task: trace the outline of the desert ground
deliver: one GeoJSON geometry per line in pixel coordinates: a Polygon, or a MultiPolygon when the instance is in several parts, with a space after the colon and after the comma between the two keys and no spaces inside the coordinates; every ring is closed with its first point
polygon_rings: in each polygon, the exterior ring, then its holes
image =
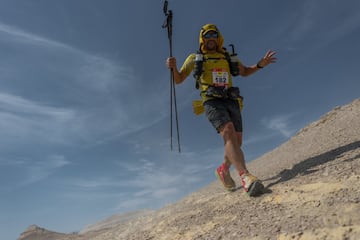
{"type": "Polygon", "coordinates": [[[263,180],[266,189],[263,195],[253,198],[248,197],[240,186],[240,180],[236,173],[232,172],[235,180],[239,186],[235,192],[228,192],[223,189],[219,182],[215,181],[199,191],[191,194],[180,201],[167,206],[157,211],[138,212],[133,217],[127,218],[121,215],[111,217],[80,232],[71,234],[58,233],[44,229],[35,225],[31,226],[20,235],[19,240],[155,240],[215,240],[219,239],[230,240],[246,239],[250,240],[271,239],[283,240],[288,239],[304,240],[309,239],[360,240],[360,98],[347,105],[336,108],[299,131],[288,141],[272,151],[249,163],[249,169],[263,180]]]}

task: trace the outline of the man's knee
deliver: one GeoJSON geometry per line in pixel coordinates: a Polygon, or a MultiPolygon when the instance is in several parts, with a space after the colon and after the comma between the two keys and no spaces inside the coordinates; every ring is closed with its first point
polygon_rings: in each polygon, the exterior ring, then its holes
{"type": "Polygon", "coordinates": [[[225,124],[224,125],[220,131],[225,143],[230,140],[231,141],[232,141],[239,147],[243,146],[242,145],[242,132],[237,132],[233,123],[231,122],[229,122],[225,124]]]}
{"type": "Polygon", "coordinates": [[[225,140],[233,138],[235,138],[236,134],[235,128],[233,123],[232,122],[228,122],[224,124],[224,125],[220,131],[221,134],[225,140]]]}

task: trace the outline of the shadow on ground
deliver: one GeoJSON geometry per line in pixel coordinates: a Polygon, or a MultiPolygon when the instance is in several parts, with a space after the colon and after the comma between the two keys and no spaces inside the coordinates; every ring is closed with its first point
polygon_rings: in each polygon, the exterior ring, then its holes
{"type": "MultiPolygon", "coordinates": [[[[265,181],[273,180],[278,178],[278,180],[269,184],[266,188],[268,188],[282,182],[288,181],[289,180],[300,174],[303,175],[309,174],[314,172],[318,170],[311,170],[311,168],[321,165],[334,160],[340,156],[345,153],[356,149],[360,147],[360,140],[355,142],[351,143],[332,150],[311,158],[305,160],[299,163],[294,165],[292,169],[286,169],[282,171],[277,175],[271,178],[264,180],[265,181]]],[[[352,161],[356,159],[359,155],[357,156],[344,161],[352,161]]]]}

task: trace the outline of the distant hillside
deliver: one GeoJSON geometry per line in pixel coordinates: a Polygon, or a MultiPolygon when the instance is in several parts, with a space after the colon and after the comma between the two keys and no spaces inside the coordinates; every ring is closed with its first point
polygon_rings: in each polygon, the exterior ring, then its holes
{"type": "MultiPolygon", "coordinates": [[[[246,195],[240,187],[234,192],[225,192],[219,183],[215,181],[206,187],[186,197],[180,201],[156,211],[125,218],[125,215],[118,215],[89,227],[79,234],[62,234],[52,232],[33,226],[20,235],[19,240],[152,240],[204,240],[221,239],[230,240],[249,239],[253,240],[268,239],[295,239],[300,240],[311,239],[343,239],[356,240],[360,238],[360,98],[347,105],[336,108],[319,119],[302,129],[287,142],[268,153],[250,163],[249,168],[263,180],[267,190],[265,194],[259,197],[251,198],[246,195]]],[[[233,173],[236,182],[240,185],[240,177],[233,173]]]]}
{"type": "Polygon", "coordinates": [[[59,233],[51,231],[50,231],[35,225],[31,225],[22,233],[19,239],[33,240],[38,239],[50,240],[61,239],[64,237],[68,237],[72,235],[68,234],[59,233]]]}

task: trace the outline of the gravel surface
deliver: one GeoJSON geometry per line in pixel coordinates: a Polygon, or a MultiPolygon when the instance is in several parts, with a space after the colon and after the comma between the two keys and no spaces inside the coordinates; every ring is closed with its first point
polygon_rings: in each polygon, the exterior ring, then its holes
{"type": "MultiPolygon", "coordinates": [[[[356,240],[360,238],[360,98],[348,105],[334,109],[319,120],[302,129],[292,138],[287,142],[256,160],[252,161],[249,165],[250,170],[262,179],[266,187],[266,192],[259,197],[251,198],[246,195],[240,186],[235,192],[225,192],[219,183],[215,182],[177,202],[155,212],[149,212],[140,217],[128,221],[80,234],[63,234],[55,233],[33,226],[21,235],[20,240],[118,240],[122,239],[131,240],[181,240],[254,239],[333,239],[356,240]]],[[[240,185],[240,180],[233,171],[234,180],[240,185]]]]}

